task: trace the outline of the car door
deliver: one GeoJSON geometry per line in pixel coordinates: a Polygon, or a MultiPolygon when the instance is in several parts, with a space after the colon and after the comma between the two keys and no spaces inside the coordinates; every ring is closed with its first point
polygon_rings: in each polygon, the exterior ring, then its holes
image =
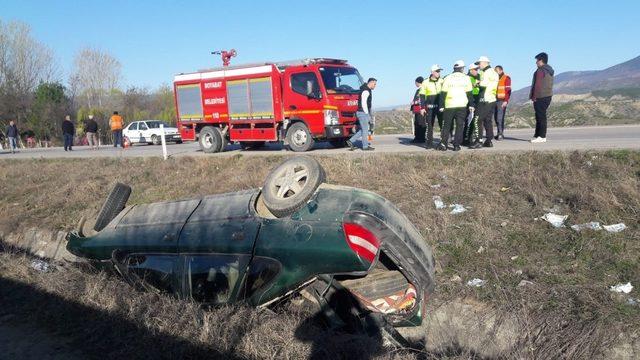
{"type": "Polygon", "coordinates": [[[285,109],[285,115],[292,119],[302,119],[307,125],[312,134],[324,134],[324,123],[322,91],[320,82],[316,72],[309,70],[296,70],[287,73],[285,78],[288,85],[284,87],[285,109]]]}
{"type": "Polygon", "coordinates": [[[180,294],[182,289],[183,271],[181,259],[178,254],[164,253],[134,253],[130,254],[126,254],[122,260],[115,255],[113,260],[117,270],[124,278],[135,286],[147,289],[153,288],[157,291],[165,293],[180,294]]]}
{"type": "Polygon", "coordinates": [[[198,302],[210,305],[220,305],[233,303],[237,301],[241,286],[244,280],[246,271],[251,258],[251,254],[233,254],[212,253],[208,254],[182,254],[181,259],[183,271],[183,280],[182,289],[184,297],[198,302]]]}
{"type": "Polygon", "coordinates": [[[138,123],[136,122],[132,122],[126,129],[124,133],[124,136],[128,138],[131,143],[135,143],[139,142],[138,123]]]}
{"type": "Polygon", "coordinates": [[[150,135],[151,130],[150,130],[145,122],[141,121],[139,124],[138,128],[139,132],[139,142],[142,143],[150,143],[151,141],[151,133],[150,135]]]}

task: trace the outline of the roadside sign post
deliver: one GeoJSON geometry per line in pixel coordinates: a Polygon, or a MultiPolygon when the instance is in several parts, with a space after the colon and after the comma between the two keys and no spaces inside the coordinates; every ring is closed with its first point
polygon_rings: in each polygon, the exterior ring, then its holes
{"type": "Polygon", "coordinates": [[[160,126],[161,136],[161,140],[163,155],[164,160],[167,160],[168,156],[167,153],[166,140],[165,135],[164,124],[161,123],[160,126]]]}

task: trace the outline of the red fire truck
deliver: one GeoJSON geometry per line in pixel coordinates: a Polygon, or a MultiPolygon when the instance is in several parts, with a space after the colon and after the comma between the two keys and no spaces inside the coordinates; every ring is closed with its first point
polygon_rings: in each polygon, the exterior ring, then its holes
{"type": "Polygon", "coordinates": [[[336,147],[343,147],[355,128],[359,87],[364,83],[358,71],[344,60],[321,58],[314,58],[294,61],[231,66],[176,75],[174,79],[174,90],[179,129],[183,140],[199,141],[201,149],[208,153],[224,151],[227,144],[238,142],[245,148],[257,148],[268,142],[282,142],[294,151],[306,151],[311,149],[316,141],[328,141],[336,147]]]}

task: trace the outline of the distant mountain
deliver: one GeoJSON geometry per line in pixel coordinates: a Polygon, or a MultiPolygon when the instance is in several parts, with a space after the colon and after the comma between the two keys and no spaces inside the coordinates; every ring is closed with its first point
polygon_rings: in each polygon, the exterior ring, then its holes
{"type": "MultiPolygon", "coordinates": [[[[554,94],[574,95],[581,94],[589,94],[594,91],[607,90],[626,88],[640,88],[640,56],[631,60],[608,68],[603,70],[587,71],[573,71],[556,74],[554,81],[554,94]]],[[[530,89],[529,85],[528,87],[513,92],[512,97],[512,102],[516,104],[527,102],[530,89]]]]}

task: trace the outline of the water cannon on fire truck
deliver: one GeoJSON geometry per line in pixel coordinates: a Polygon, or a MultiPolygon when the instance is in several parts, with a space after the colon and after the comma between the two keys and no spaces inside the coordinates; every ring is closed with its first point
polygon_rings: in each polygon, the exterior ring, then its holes
{"type": "Polygon", "coordinates": [[[234,49],[232,49],[228,51],[223,50],[210,52],[213,55],[220,55],[222,60],[223,64],[224,67],[228,67],[230,65],[230,61],[232,57],[236,57],[238,52],[234,49]]]}

